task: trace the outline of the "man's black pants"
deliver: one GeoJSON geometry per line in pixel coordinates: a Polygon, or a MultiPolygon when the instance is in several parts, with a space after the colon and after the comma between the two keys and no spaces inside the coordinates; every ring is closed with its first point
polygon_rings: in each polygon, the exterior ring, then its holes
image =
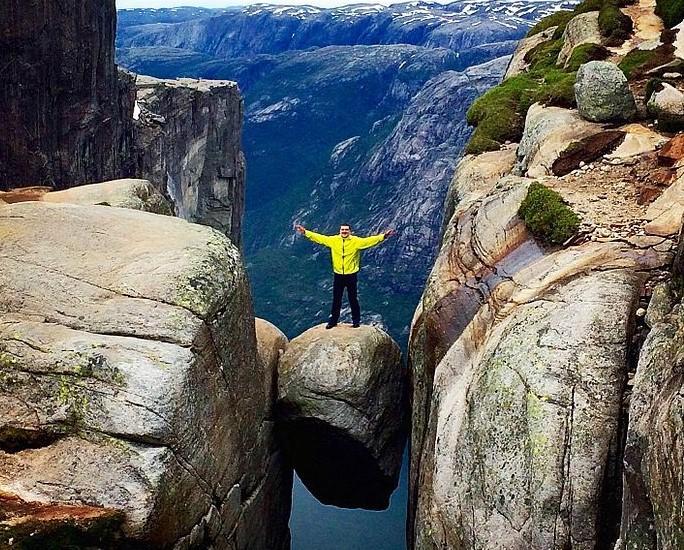
{"type": "Polygon", "coordinates": [[[333,300],[329,322],[332,324],[337,324],[340,314],[343,293],[345,288],[347,289],[347,294],[351,310],[353,323],[360,323],[360,307],[357,295],[357,273],[345,275],[334,273],[333,296],[333,300]]]}

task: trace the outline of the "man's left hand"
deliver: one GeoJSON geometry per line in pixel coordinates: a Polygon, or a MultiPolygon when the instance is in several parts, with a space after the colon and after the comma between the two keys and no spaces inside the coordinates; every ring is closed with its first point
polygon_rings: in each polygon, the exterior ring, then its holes
{"type": "Polygon", "coordinates": [[[384,231],[384,237],[387,238],[388,238],[396,234],[396,230],[392,229],[389,229],[384,231]]]}

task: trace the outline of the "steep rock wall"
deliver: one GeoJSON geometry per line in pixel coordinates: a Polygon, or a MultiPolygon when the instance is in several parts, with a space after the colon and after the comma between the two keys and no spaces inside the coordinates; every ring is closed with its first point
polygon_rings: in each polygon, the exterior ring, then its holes
{"type": "Polygon", "coordinates": [[[131,78],[118,76],[114,60],[114,40],[116,17],[115,0],[102,0],[95,2],[35,0],[26,1],[8,0],[0,5],[0,48],[3,52],[2,81],[0,85],[0,118],[3,122],[3,131],[0,137],[0,190],[29,185],[47,185],[58,188],[134,175],[134,159],[130,153],[133,143],[133,105],[135,93],[131,78]]]}
{"type": "Polygon", "coordinates": [[[144,76],[136,76],[137,95],[136,112],[138,136],[137,141],[142,176],[151,181],[172,200],[177,215],[190,221],[211,226],[228,235],[236,246],[241,247],[241,234],[244,205],[244,157],[241,150],[241,139],[243,108],[239,91],[235,82],[187,79],[162,80],[144,76]]]}

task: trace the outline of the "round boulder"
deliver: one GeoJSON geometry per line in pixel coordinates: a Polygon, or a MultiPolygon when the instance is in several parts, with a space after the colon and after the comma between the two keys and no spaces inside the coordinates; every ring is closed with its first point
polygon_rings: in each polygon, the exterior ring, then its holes
{"type": "Polygon", "coordinates": [[[591,61],[581,66],[577,73],[575,85],[575,96],[579,113],[585,119],[596,122],[614,122],[630,120],[636,114],[636,105],[626,77],[622,71],[614,63],[603,61],[591,61]]]}
{"type": "Polygon", "coordinates": [[[669,131],[677,131],[684,128],[684,93],[667,83],[662,83],[659,90],[654,91],[648,101],[647,107],[649,114],[657,118],[659,127],[664,130],[669,131]]]}
{"type": "Polygon", "coordinates": [[[314,496],[324,503],[349,508],[383,509],[388,506],[390,495],[397,486],[406,434],[406,416],[405,395],[406,373],[402,366],[399,347],[386,333],[376,327],[364,326],[355,329],[343,324],[329,331],[321,325],[308,330],[290,342],[280,361],[278,387],[278,421],[283,444],[300,478],[314,496]]]}

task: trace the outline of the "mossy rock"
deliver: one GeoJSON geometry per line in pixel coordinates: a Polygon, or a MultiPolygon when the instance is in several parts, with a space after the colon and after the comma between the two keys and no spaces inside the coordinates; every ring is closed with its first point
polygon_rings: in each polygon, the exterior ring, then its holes
{"type": "Polygon", "coordinates": [[[640,50],[636,49],[629,52],[622,60],[618,66],[624,73],[627,79],[631,81],[641,77],[650,70],[666,64],[672,60],[674,48],[670,45],[664,45],[652,50],[640,50]]]}
{"type": "Polygon", "coordinates": [[[561,10],[550,15],[542,19],[529,30],[526,36],[531,37],[552,27],[556,27],[564,29],[570,19],[576,15],[573,11],[561,10]]]}
{"type": "Polygon", "coordinates": [[[666,27],[671,28],[684,20],[684,2],[681,0],[656,0],[656,5],[655,12],[663,21],[666,27]]]}
{"type": "Polygon", "coordinates": [[[539,44],[527,52],[524,57],[524,61],[530,66],[528,72],[533,72],[555,67],[563,44],[563,40],[549,40],[539,44]]]}
{"type": "Polygon", "coordinates": [[[565,70],[576,72],[580,66],[590,61],[599,60],[604,60],[608,58],[610,53],[606,48],[598,44],[590,43],[582,44],[574,48],[571,55],[566,64],[565,70]]]}
{"type": "Polygon", "coordinates": [[[580,220],[579,216],[568,207],[558,193],[539,183],[532,183],[529,188],[527,195],[519,207],[518,214],[532,234],[536,237],[548,243],[555,244],[562,244],[575,234],[579,228],[580,220]]]}
{"type": "Polygon", "coordinates": [[[599,13],[599,27],[602,36],[606,38],[608,45],[619,45],[630,36],[633,31],[633,23],[630,17],[622,12],[617,4],[609,1],[604,4],[599,13]]]}

